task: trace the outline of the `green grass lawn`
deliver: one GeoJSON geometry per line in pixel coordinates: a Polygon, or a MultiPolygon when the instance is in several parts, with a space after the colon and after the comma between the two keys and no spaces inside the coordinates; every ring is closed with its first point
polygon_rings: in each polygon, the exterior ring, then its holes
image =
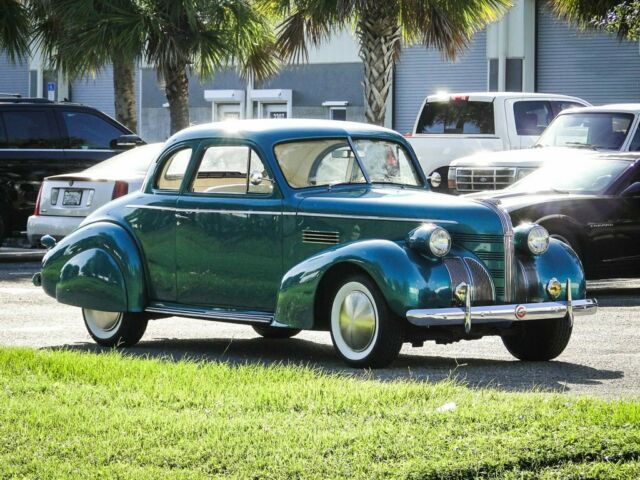
{"type": "Polygon", "coordinates": [[[473,389],[449,381],[433,384],[408,381],[386,383],[358,378],[347,378],[299,367],[232,366],[227,364],[182,362],[128,358],[115,353],[102,355],[70,352],[43,352],[21,349],[0,349],[0,478],[213,478],[404,478],[479,478],[640,478],[640,401],[609,401],[544,393],[506,393],[489,389],[473,389]],[[439,408],[448,403],[455,403],[455,409],[439,408]]]}

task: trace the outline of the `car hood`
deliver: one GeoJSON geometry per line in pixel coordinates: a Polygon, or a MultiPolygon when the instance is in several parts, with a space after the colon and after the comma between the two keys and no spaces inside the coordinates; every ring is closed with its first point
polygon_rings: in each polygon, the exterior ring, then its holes
{"type": "Polygon", "coordinates": [[[503,229],[500,217],[493,206],[485,203],[481,200],[436,193],[428,191],[408,188],[380,187],[341,187],[327,191],[304,194],[298,208],[298,213],[321,217],[350,218],[360,218],[375,221],[389,219],[411,222],[433,223],[443,226],[453,233],[502,234],[503,229]]]}
{"type": "Polygon", "coordinates": [[[499,167],[516,166],[524,168],[536,168],[541,166],[545,161],[558,159],[577,158],[594,155],[599,152],[580,148],[554,147],[545,147],[543,148],[531,148],[498,152],[484,152],[457,159],[451,163],[450,167],[479,167],[486,166],[499,167]]]}
{"type": "Polygon", "coordinates": [[[589,198],[593,198],[595,195],[583,195],[568,193],[544,192],[527,192],[521,191],[517,192],[513,191],[504,190],[502,191],[480,192],[463,196],[470,199],[498,202],[500,207],[508,212],[511,212],[529,206],[572,199],[589,198]]]}

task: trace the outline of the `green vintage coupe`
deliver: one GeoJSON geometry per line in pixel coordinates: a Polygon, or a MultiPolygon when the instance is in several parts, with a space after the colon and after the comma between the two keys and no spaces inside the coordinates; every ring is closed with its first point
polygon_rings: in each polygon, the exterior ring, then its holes
{"type": "Polygon", "coordinates": [[[99,345],[129,346],[139,342],[150,319],[177,316],[249,324],[263,337],[287,339],[303,329],[329,330],[337,353],[352,366],[382,367],[394,360],[404,342],[420,345],[427,339],[442,343],[499,335],[512,355],[524,360],[549,360],[561,354],[570,339],[574,316],[595,313],[596,301],[585,299],[585,280],[580,262],[569,246],[550,238],[544,228],[534,225],[512,227],[509,217],[496,204],[431,193],[411,147],[396,132],[368,125],[344,122],[278,120],[219,123],[189,128],[171,137],[148,175],[142,190],[111,202],[87,218],[78,229],[49,251],[33,281],[60,302],[81,307],[88,332],[99,345]]]}

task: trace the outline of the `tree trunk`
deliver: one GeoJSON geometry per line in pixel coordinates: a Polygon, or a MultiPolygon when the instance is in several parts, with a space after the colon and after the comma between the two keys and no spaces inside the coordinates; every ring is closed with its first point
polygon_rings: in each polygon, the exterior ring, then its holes
{"type": "Polygon", "coordinates": [[[124,56],[115,54],[112,58],[113,68],[113,81],[115,100],[115,105],[116,119],[132,131],[138,133],[135,85],[135,65],[133,60],[127,59],[124,56]]]}
{"type": "Polygon", "coordinates": [[[189,117],[189,95],[187,69],[186,65],[175,67],[168,66],[163,69],[163,75],[165,83],[165,92],[169,104],[170,116],[170,132],[172,135],[178,131],[188,127],[190,122],[189,117]]]}
{"type": "Polygon", "coordinates": [[[368,6],[362,10],[358,21],[356,33],[359,39],[360,47],[359,56],[363,62],[364,72],[365,115],[368,122],[378,125],[384,125],[387,99],[392,83],[393,68],[401,47],[402,31],[397,22],[397,15],[391,10],[392,4],[385,2],[369,2],[368,6]]]}

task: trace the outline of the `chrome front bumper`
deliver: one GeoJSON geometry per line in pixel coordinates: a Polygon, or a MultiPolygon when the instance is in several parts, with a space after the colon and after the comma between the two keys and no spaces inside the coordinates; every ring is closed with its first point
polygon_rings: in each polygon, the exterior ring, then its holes
{"type": "MultiPolygon", "coordinates": [[[[470,307],[471,323],[486,323],[510,321],[527,321],[558,318],[564,318],[568,312],[567,301],[536,303],[513,305],[501,305],[470,307]],[[519,317],[516,312],[520,313],[519,317]]],[[[462,307],[431,309],[418,309],[408,311],[406,315],[409,322],[415,325],[420,326],[464,325],[466,312],[462,307]]],[[[597,309],[597,303],[594,299],[574,300],[571,306],[574,316],[579,316],[595,314],[597,309]]]]}
{"type": "Polygon", "coordinates": [[[572,300],[571,289],[571,283],[569,280],[566,287],[567,298],[563,301],[536,303],[482,306],[471,307],[470,296],[467,295],[464,307],[458,307],[434,309],[419,309],[409,310],[406,314],[407,319],[411,324],[422,327],[439,326],[449,326],[464,325],[466,333],[470,332],[472,324],[482,324],[500,322],[519,322],[568,317],[572,324],[575,316],[594,315],[597,310],[597,301],[593,299],[572,300]]]}

